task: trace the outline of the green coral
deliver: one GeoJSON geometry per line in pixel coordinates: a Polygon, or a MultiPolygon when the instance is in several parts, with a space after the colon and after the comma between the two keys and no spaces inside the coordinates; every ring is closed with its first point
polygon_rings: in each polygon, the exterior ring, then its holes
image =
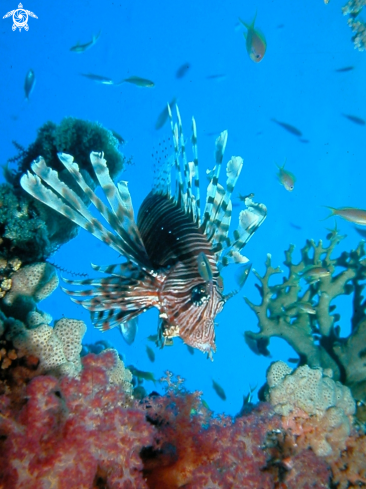
{"type": "Polygon", "coordinates": [[[260,283],[257,287],[262,299],[261,304],[256,305],[246,298],[244,299],[258,317],[259,332],[245,331],[245,338],[249,346],[257,353],[269,355],[268,347],[271,337],[279,337],[288,342],[299,355],[299,365],[308,365],[312,368],[332,369],[334,380],[339,380],[350,388],[354,397],[359,401],[366,402],[366,302],[362,296],[366,274],[365,243],[362,241],[357,248],[349,253],[344,252],[337,259],[331,256],[335,246],[344,238],[334,230],[328,235],[329,245],[324,247],[322,241],[317,244],[310,239],[301,250],[301,260],[296,265],[292,259],[294,248],[292,244],[285,253],[286,259],[284,263],[289,272],[280,285],[269,285],[272,275],[282,273],[279,268],[273,268],[271,264],[271,255],[267,257],[265,274],[261,277],[255,270],[254,272],[260,283]],[[353,302],[353,313],[351,321],[351,334],[347,337],[341,337],[340,315],[334,312],[336,305],[331,303],[339,296],[351,294],[353,302]],[[314,280],[305,282],[314,266],[326,272],[314,280]]]}

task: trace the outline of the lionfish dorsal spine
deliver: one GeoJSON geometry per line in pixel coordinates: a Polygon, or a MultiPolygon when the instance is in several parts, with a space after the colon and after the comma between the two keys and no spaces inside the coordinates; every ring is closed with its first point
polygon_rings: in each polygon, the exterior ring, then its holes
{"type": "MultiPolygon", "coordinates": [[[[216,164],[211,176],[209,184],[207,190],[206,202],[202,226],[202,230],[205,232],[211,220],[212,216],[212,212],[215,201],[216,194],[218,187],[218,182],[223,158],[227,142],[228,133],[226,129],[219,136],[216,140],[215,145],[215,162],[216,164]]],[[[207,229],[208,233],[210,233],[211,229],[207,229]]]]}
{"type": "Polygon", "coordinates": [[[232,157],[227,164],[226,171],[227,177],[226,190],[214,216],[214,225],[216,229],[215,231],[213,244],[217,243],[225,242],[228,247],[231,241],[228,238],[228,234],[230,226],[232,211],[232,206],[231,197],[237,181],[243,166],[243,159],[240,157],[232,157]]]}
{"type": "Polygon", "coordinates": [[[168,105],[168,112],[170,120],[173,142],[175,155],[174,157],[176,173],[176,180],[175,199],[178,203],[182,197],[183,191],[182,193],[183,187],[183,181],[180,168],[179,151],[179,142],[178,127],[176,123],[174,123],[171,111],[169,104],[168,105]]]}
{"type": "MultiPolygon", "coordinates": [[[[169,106],[168,114],[169,114],[173,140],[175,155],[176,183],[175,200],[182,203],[183,208],[186,213],[190,214],[195,222],[199,221],[200,213],[196,197],[192,191],[192,179],[195,178],[195,185],[197,190],[199,183],[198,167],[192,166],[187,159],[185,143],[182,124],[178,106],[176,104],[177,123],[173,122],[172,114],[169,106]]],[[[198,160],[196,160],[196,164],[198,164],[198,160]]]]}
{"type": "Polygon", "coordinates": [[[195,200],[195,204],[196,220],[200,226],[201,215],[200,217],[200,191],[199,184],[200,186],[199,171],[198,149],[197,146],[197,132],[196,123],[194,117],[192,117],[192,136],[191,140],[192,144],[193,159],[194,167],[194,180],[195,200]]]}

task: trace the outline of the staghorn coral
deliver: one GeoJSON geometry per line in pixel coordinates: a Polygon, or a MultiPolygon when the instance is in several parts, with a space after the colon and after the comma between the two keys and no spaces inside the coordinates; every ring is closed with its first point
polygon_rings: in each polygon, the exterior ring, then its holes
{"type": "Polygon", "coordinates": [[[265,397],[274,407],[274,411],[284,417],[284,425],[291,426],[296,417],[301,421],[295,423],[297,429],[302,425],[304,420],[310,435],[306,435],[305,428],[301,434],[306,437],[306,442],[318,456],[327,456],[332,454],[334,449],[338,455],[345,447],[345,441],[350,434],[356,406],[349,389],[338,382],[334,382],[321,368],[312,369],[305,365],[293,371],[283,362],[275,362],[269,368],[267,374],[268,389],[265,397]]]}
{"type": "Polygon", "coordinates": [[[13,317],[20,320],[25,321],[29,312],[34,311],[37,303],[43,300],[47,297],[57,288],[59,281],[55,268],[51,264],[44,262],[23,266],[10,274],[8,279],[9,283],[9,287],[3,298],[1,307],[4,313],[9,317],[13,317]]]}
{"type": "Polygon", "coordinates": [[[246,298],[244,299],[258,317],[259,332],[245,331],[245,338],[250,347],[258,353],[269,355],[268,346],[271,337],[277,336],[288,342],[299,355],[299,365],[306,364],[313,368],[318,367],[332,370],[333,380],[339,380],[350,388],[356,400],[361,401],[366,400],[366,366],[365,362],[366,314],[366,303],[362,295],[366,273],[366,267],[364,241],[357,248],[349,253],[344,252],[337,259],[331,256],[335,246],[344,238],[334,230],[328,235],[329,245],[324,247],[322,241],[317,244],[310,239],[301,250],[301,260],[296,264],[292,262],[293,244],[285,253],[285,265],[288,269],[288,276],[283,278],[282,284],[270,285],[269,281],[273,275],[281,273],[280,268],[272,268],[270,255],[267,256],[265,273],[263,277],[254,271],[260,283],[257,287],[260,293],[262,301],[258,306],[246,298]],[[339,296],[352,294],[353,309],[351,334],[347,338],[341,337],[340,314],[332,314],[336,306],[331,302],[339,296]],[[306,283],[305,290],[301,283],[306,283]]]}

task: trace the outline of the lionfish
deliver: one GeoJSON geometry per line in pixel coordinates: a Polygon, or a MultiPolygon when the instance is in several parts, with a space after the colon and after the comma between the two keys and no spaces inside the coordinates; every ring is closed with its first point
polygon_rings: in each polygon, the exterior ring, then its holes
{"type": "Polygon", "coordinates": [[[252,202],[253,193],[243,199],[247,209],[240,211],[239,226],[231,240],[228,236],[232,210],[231,196],[243,165],[242,157],[234,156],[226,165],[226,190],[218,182],[228,135],[226,129],[217,137],[215,155],[216,163],[214,169],[206,172],[209,180],[204,211],[201,216],[196,122],[192,117],[192,145],[193,161],[188,161],[180,114],[176,106],[177,122],[173,121],[171,110],[168,105],[174,150],[174,154],[161,166],[151,191],[141,205],[136,222],[127,182],[113,183],[103,153],[91,152],[90,159],[96,176],[109,204],[105,204],[88,185],[72,156],[62,153],[57,154],[60,160],[112,230],[92,214],[79,196],[59,179],[57,172],[48,167],[41,156],[32,163],[32,171],[22,176],[21,185],[29,194],[68,218],[125,257],[126,261],[118,264],[103,266],[92,265],[93,269],[109,275],[105,278],[64,281],[73,285],[89,287],[85,290],[64,290],[74,301],[90,311],[92,321],[96,327],[104,331],[117,326],[127,329],[140,314],[153,307],[159,309],[158,341],[161,346],[178,336],[188,345],[207,353],[210,358],[215,350],[215,318],[233,293],[224,295],[220,269],[233,262],[245,268],[244,276],[249,272],[249,260],[239,253],[265,218],[267,211],[265,205],[252,202]]]}

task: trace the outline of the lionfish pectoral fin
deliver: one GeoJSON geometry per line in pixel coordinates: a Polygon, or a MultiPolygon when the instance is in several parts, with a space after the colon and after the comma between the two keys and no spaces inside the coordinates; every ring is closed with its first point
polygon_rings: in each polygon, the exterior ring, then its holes
{"type": "Polygon", "coordinates": [[[58,173],[47,166],[45,160],[40,156],[31,166],[34,175],[30,171],[21,178],[21,186],[31,195],[86,230],[118,252],[128,257],[135,263],[141,266],[151,266],[145,249],[139,236],[136,224],[131,221],[131,212],[124,204],[123,199],[118,190],[110,178],[105,162],[100,153],[92,153],[91,159],[97,176],[111,206],[111,210],[99,199],[85,180],[72,156],[59,152],[58,157],[65,167],[70,173],[83,192],[93,204],[102,216],[112,228],[114,232],[109,231],[89,210],[81,198],[60,179],[58,173]]]}

